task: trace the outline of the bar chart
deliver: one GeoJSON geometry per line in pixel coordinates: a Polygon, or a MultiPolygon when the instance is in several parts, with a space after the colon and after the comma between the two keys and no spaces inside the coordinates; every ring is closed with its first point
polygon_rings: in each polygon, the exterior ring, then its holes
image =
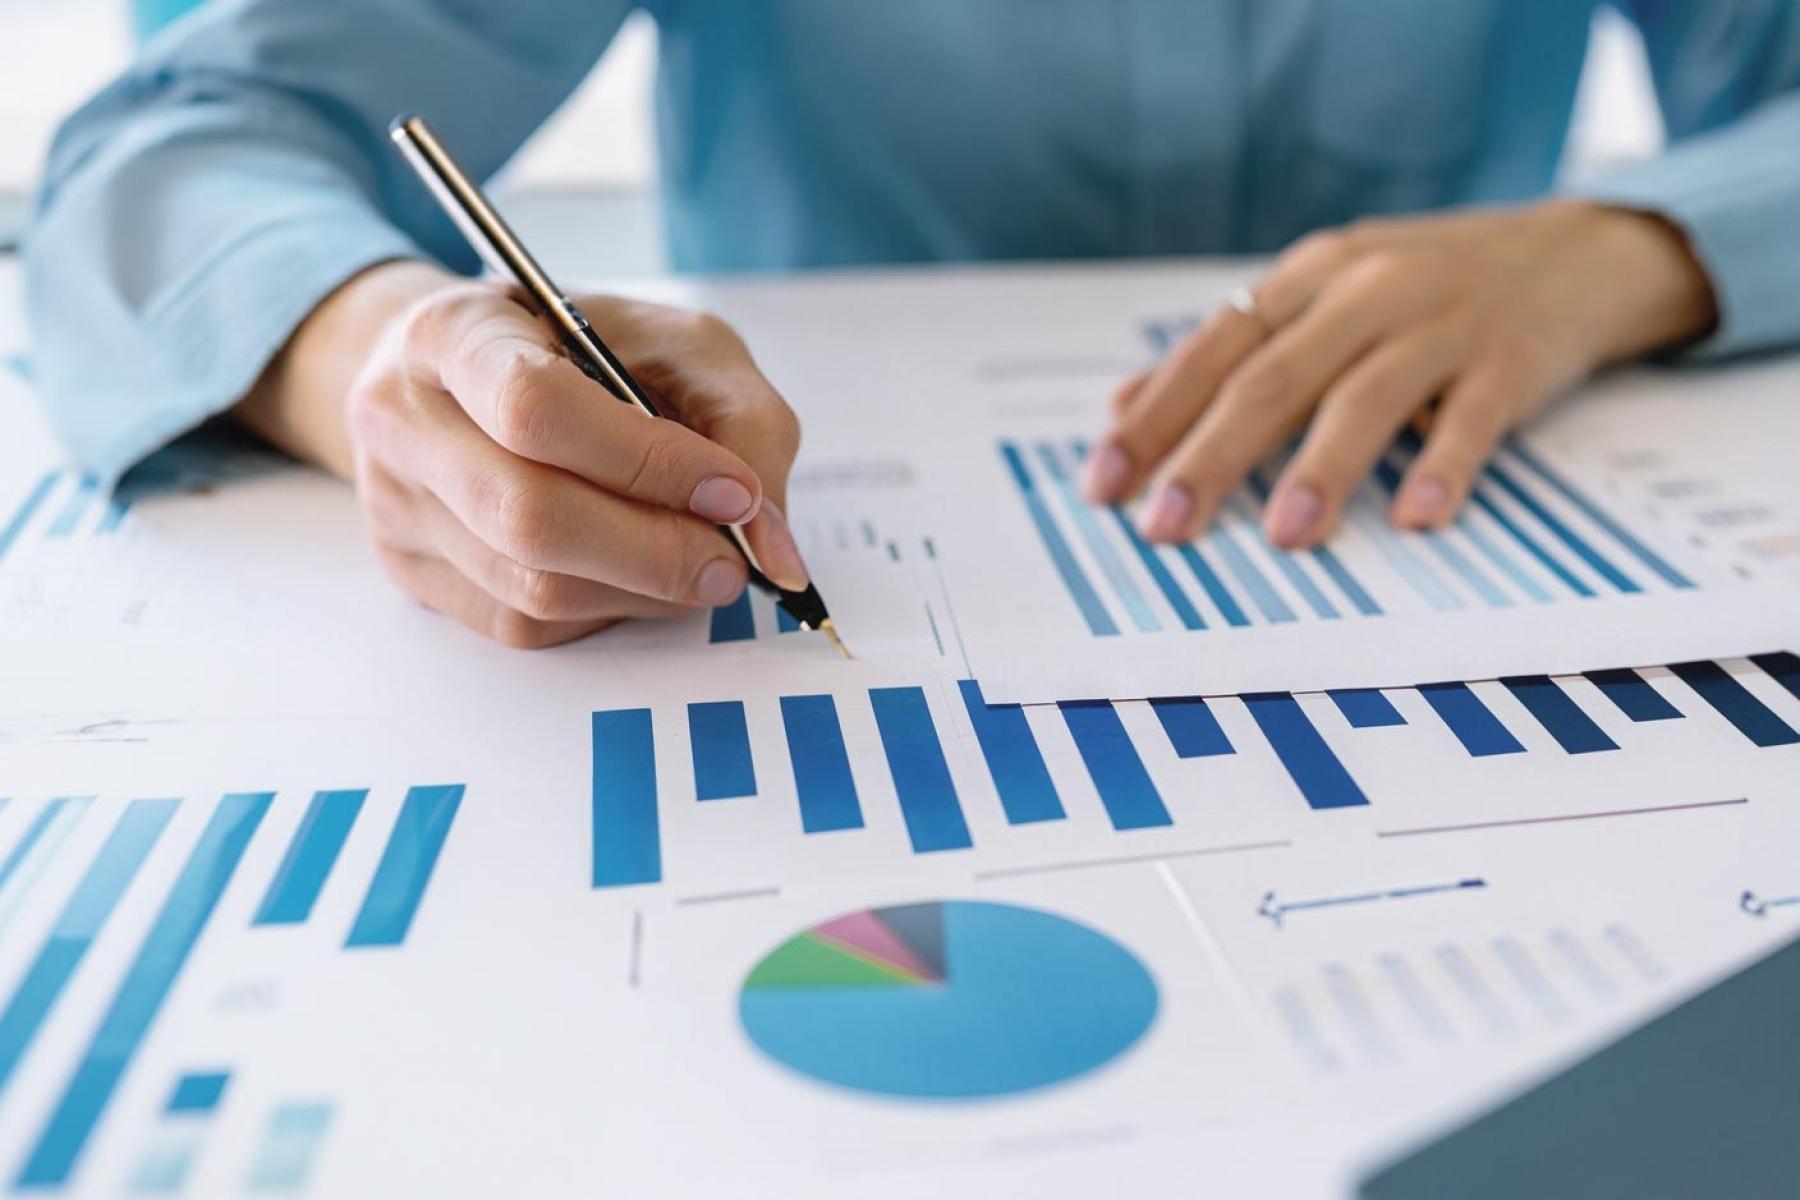
{"type": "MultiPolygon", "coordinates": [[[[1609,755],[1625,762],[1657,750],[1659,729],[1695,728],[1722,757],[1800,746],[1800,657],[1783,652],[1740,661],[1679,663],[1657,673],[1610,669],[1575,678],[1510,677],[1488,686],[1445,681],[1386,691],[1345,689],[1314,698],[1271,692],[1224,698],[1168,698],[1139,703],[1070,700],[1054,706],[992,705],[972,678],[941,688],[917,685],[599,711],[591,716],[592,885],[607,889],[667,882],[665,824],[703,841],[708,813],[747,812],[808,842],[869,847],[880,829],[881,852],[899,858],[993,849],[1034,829],[1087,823],[1126,839],[1189,826],[1221,828],[1216,815],[1194,807],[1190,796],[1209,791],[1204,774],[1172,775],[1238,759],[1267,764],[1286,784],[1287,803],[1257,807],[1270,820],[1380,809],[1411,797],[1381,794],[1355,768],[1359,737],[1400,737],[1365,763],[1432,751],[1479,784],[1512,759],[1540,767],[1609,755]]],[[[1438,779],[1427,792],[1455,785],[1438,779]]]]}

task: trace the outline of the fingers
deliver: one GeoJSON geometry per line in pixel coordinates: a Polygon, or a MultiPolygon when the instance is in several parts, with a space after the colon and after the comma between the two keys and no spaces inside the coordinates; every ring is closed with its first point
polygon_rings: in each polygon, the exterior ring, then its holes
{"type": "Polygon", "coordinates": [[[1436,527],[1451,519],[1465,502],[1483,467],[1509,429],[1538,407],[1550,390],[1529,373],[1503,361],[1489,359],[1473,368],[1452,386],[1437,411],[1423,447],[1405,473],[1391,511],[1394,522],[1406,528],[1436,527]]]}
{"type": "Polygon", "coordinates": [[[1156,367],[1127,400],[1116,402],[1114,425],[1095,450],[1083,475],[1083,489],[1091,501],[1113,503],[1134,492],[1212,403],[1229,377],[1267,339],[1267,330],[1278,327],[1306,309],[1323,283],[1345,264],[1353,252],[1348,236],[1329,232],[1304,239],[1283,255],[1269,275],[1254,288],[1256,316],[1224,305],[1156,367]]]}
{"type": "Polygon", "coordinates": [[[570,641],[605,627],[609,620],[551,622],[535,619],[495,600],[444,560],[379,544],[376,551],[389,578],[419,604],[453,618],[474,631],[516,648],[539,648],[570,641]]]}
{"type": "Polygon", "coordinates": [[[1346,503],[1404,423],[1435,394],[1466,358],[1467,338],[1458,327],[1442,323],[1422,326],[1375,349],[1332,384],[1313,417],[1303,441],[1272,491],[1265,516],[1265,533],[1276,546],[1292,549],[1314,544],[1333,529],[1346,503]]]}
{"type": "MultiPolygon", "coordinates": [[[[1307,418],[1328,388],[1382,338],[1427,314],[1436,301],[1431,275],[1414,270],[1407,260],[1384,254],[1364,257],[1331,282],[1310,307],[1247,358],[1222,385],[1217,396],[1158,469],[1139,522],[1143,535],[1153,540],[1184,540],[1211,520],[1222,500],[1240,485],[1246,473],[1307,418]]],[[[1304,515],[1310,528],[1322,514],[1321,505],[1314,505],[1304,515]]]]}

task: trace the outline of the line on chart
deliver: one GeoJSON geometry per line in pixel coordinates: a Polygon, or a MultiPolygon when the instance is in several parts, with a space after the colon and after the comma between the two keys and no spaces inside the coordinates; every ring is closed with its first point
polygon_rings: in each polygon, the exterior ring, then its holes
{"type": "Polygon", "coordinates": [[[1448,883],[1419,885],[1325,897],[1286,901],[1279,900],[1275,891],[1271,890],[1264,893],[1257,907],[1257,914],[1271,921],[1278,930],[1283,928],[1286,915],[1292,912],[1365,903],[1383,900],[1401,899],[1473,889],[1484,889],[1488,886],[1483,878],[1466,878],[1448,883]]]}
{"type": "Polygon", "coordinates": [[[771,897],[779,895],[781,889],[777,886],[768,886],[711,894],[705,894],[680,898],[675,902],[679,905],[690,906],[755,898],[771,897]]]}
{"type": "Polygon", "coordinates": [[[1376,837],[1401,837],[1564,822],[1702,809],[1748,804],[1748,797],[1737,797],[1729,799],[1544,816],[1460,824],[1377,831],[1376,837]]]}
{"type": "Polygon", "coordinates": [[[1744,890],[1740,896],[1739,907],[1745,914],[1759,918],[1765,916],[1769,909],[1800,904],[1800,895],[1795,895],[1771,898],[1763,898],[1752,890],[1744,890]]]}
{"type": "Polygon", "coordinates": [[[1266,841],[1199,848],[1183,851],[1151,853],[1015,867],[990,869],[975,872],[973,877],[980,880],[1013,878],[1069,870],[1140,863],[1152,863],[1184,858],[1291,847],[1293,843],[1291,839],[1266,841]]]}

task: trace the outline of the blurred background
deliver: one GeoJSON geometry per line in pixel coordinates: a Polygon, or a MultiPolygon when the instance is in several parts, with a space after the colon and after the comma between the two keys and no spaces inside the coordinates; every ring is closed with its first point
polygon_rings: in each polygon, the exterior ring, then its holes
{"type": "MultiPolygon", "coordinates": [[[[633,17],[596,71],[508,167],[494,189],[528,243],[552,248],[556,271],[569,278],[652,274],[664,269],[661,239],[649,194],[655,171],[650,109],[657,34],[648,17],[633,17]]],[[[141,39],[155,36],[199,0],[0,0],[0,250],[15,242],[45,154],[59,119],[121,69],[141,39]]],[[[1663,140],[1639,40],[1631,25],[1607,9],[1598,15],[1564,173],[1574,177],[1656,152],[1663,140]]]]}

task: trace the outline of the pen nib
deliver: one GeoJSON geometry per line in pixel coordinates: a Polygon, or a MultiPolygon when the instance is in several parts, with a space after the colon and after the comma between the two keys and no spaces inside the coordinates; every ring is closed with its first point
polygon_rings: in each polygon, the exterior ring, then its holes
{"type": "Polygon", "coordinates": [[[834,647],[848,660],[853,660],[853,657],[835,629],[831,620],[827,618],[820,624],[819,629],[829,640],[834,647]]]}

